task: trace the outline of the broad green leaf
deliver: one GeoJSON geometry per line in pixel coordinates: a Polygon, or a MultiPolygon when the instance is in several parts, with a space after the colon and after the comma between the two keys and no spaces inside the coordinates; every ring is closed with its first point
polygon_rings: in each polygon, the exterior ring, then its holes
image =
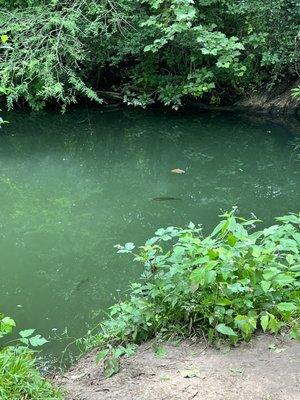
{"type": "Polygon", "coordinates": [[[159,347],[156,347],[155,352],[155,356],[161,358],[165,357],[167,353],[165,348],[161,346],[157,346],[159,347]]]}
{"type": "Polygon", "coordinates": [[[234,320],[235,324],[240,330],[243,334],[244,338],[248,340],[250,338],[251,334],[256,328],[256,319],[252,317],[250,317],[246,315],[237,315],[234,320]]]}
{"type": "Polygon", "coordinates": [[[0,338],[7,334],[11,333],[13,329],[16,325],[14,320],[12,318],[8,317],[5,317],[0,320],[0,338]]]}
{"type": "Polygon", "coordinates": [[[106,349],[104,350],[103,350],[99,352],[98,353],[96,357],[96,362],[100,362],[102,360],[108,355],[109,351],[110,350],[106,349]]]}
{"type": "Polygon", "coordinates": [[[219,255],[219,254],[218,250],[214,249],[209,249],[208,251],[208,255],[210,259],[214,260],[218,259],[219,255]]]}
{"type": "Polygon", "coordinates": [[[294,263],[294,257],[290,254],[289,253],[286,257],[286,259],[290,266],[291,265],[294,263]]]}
{"type": "Polygon", "coordinates": [[[229,223],[229,221],[227,220],[223,221],[221,221],[215,228],[211,234],[212,237],[216,235],[221,232],[223,234],[225,233],[228,227],[229,223]]]}
{"type": "Polygon", "coordinates": [[[269,320],[269,316],[267,315],[265,315],[261,317],[260,320],[261,326],[264,332],[265,332],[268,326],[269,320]]]}
{"type": "Polygon", "coordinates": [[[274,284],[275,282],[278,286],[283,287],[288,285],[294,283],[294,278],[290,275],[282,273],[282,274],[277,275],[274,279],[274,284]]]}
{"type": "Polygon", "coordinates": [[[215,304],[218,305],[222,306],[227,305],[228,305],[232,304],[232,300],[231,300],[227,298],[220,298],[220,300],[219,298],[215,304]]]}
{"type": "Polygon", "coordinates": [[[197,285],[206,286],[212,284],[216,279],[216,271],[212,270],[210,270],[204,267],[200,267],[200,268],[195,269],[191,274],[190,278],[192,282],[192,284],[197,285]]]}
{"type": "Polygon", "coordinates": [[[271,268],[266,269],[263,274],[263,278],[266,280],[271,280],[281,272],[278,268],[274,267],[269,267],[271,268]]]}
{"type": "Polygon", "coordinates": [[[119,372],[120,368],[120,363],[118,358],[111,357],[104,360],[104,374],[105,378],[108,378],[119,372]]]}
{"type": "Polygon", "coordinates": [[[279,226],[280,225],[274,225],[270,227],[263,230],[264,235],[267,236],[273,235],[278,230],[279,226]]]}
{"type": "Polygon", "coordinates": [[[2,324],[5,326],[15,327],[16,326],[15,322],[12,318],[8,317],[5,317],[0,321],[2,326],[2,324]]]}
{"type": "Polygon", "coordinates": [[[20,336],[23,338],[27,338],[33,334],[35,330],[36,329],[26,329],[28,330],[23,330],[19,332],[20,336]]]}
{"type": "Polygon", "coordinates": [[[230,246],[233,247],[234,247],[237,242],[237,238],[231,233],[229,233],[227,237],[227,241],[230,246]]]}
{"type": "Polygon", "coordinates": [[[116,358],[118,358],[122,356],[126,353],[126,348],[122,346],[118,346],[115,350],[114,348],[113,355],[116,358]]]}
{"type": "Polygon", "coordinates": [[[229,336],[237,336],[236,332],[231,328],[230,327],[225,325],[226,324],[220,324],[216,326],[216,330],[224,335],[229,336]]]}
{"type": "Polygon", "coordinates": [[[298,308],[297,307],[294,303],[286,302],[282,302],[277,305],[278,310],[282,312],[292,312],[297,311],[298,308]]]}
{"type": "Polygon", "coordinates": [[[290,214],[292,215],[289,215],[281,217],[277,217],[276,220],[281,221],[285,223],[291,223],[299,225],[300,223],[300,216],[295,214],[290,214]]]}
{"type": "Polygon", "coordinates": [[[260,285],[262,289],[265,292],[263,293],[267,293],[269,290],[271,286],[271,282],[269,281],[263,281],[265,280],[261,281],[260,285]]]}
{"type": "Polygon", "coordinates": [[[148,246],[151,246],[157,242],[160,238],[158,237],[153,237],[149,239],[148,239],[145,244],[148,246]]]}
{"type": "Polygon", "coordinates": [[[36,335],[36,336],[29,338],[30,345],[34,347],[38,347],[43,345],[49,341],[47,340],[40,335],[36,335]]]}
{"type": "Polygon", "coordinates": [[[278,320],[273,314],[269,314],[269,319],[268,328],[272,333],[276,333],[277,334],[280,329],[282,325],[278,320]]]}
{"type": "Polygon", "coordinates": [[[289,335],[291,339],[300,340],[300,325],[296,325],[296,323],[291,329],[290,334],[291,335],[289,335]]]}
{"type": "Polygon", "coordinates": [[[5,44],[7,42],[8,38],[9,37],[5,34],[2,34],[4,35],[1,35],[1,40],[2,44],[5,44]]]}
{"type": "Polygon", "coordinates": [[[256,247],[253,247],[252,253],[255,258],[258,258],[261,254],[261,248],[258,246],[254,246],[256,247]]]}

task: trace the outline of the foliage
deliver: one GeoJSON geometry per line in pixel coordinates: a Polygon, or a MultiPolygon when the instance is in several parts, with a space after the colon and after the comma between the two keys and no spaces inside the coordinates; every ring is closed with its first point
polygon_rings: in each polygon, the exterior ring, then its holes
{"type": "Polygon", "coordinates": [[[211,342],[217,343],[228,339],[233,345],[242,340],[249,341],[254,333],[259,330],[276,334],[283,329],[288,331],[291,338],[300,338],[300,215],[291,214],[277,219],[276,224],[260,231],[252,230],[259,221],[257,219],[247,220],[236,216],[234,210],[221,216],[223,218],[210,235],[203,237],[201,228],[191,223],[185,229],[172,227],[160,229],[135,253],[134,243],[128,243],[124,246],[118,245],[118,252],[133,254],[135,260],[143,264],[145,269],[140,283],[132,284],[129,299],[111,307],[108,319],[101,324],[98,333],[92,333],[82,341],[88,348],[96,346],[100,348],[98,359],[105,358],[105,369],[108,377],[118,370],[118,357],[133,352],[134,345],[154,337],[186,337],[190,335],[204,336],[211,342]]]}
{"type": "Polygon", "coordinates": [[[298,85],[298,86],[292,89],[292,96],[295,98],[300,100],[300,85],[298,85]]]}
{"type": "Polygon", "coordinates": [[[214,103],[234,98],[247,90],[266,84],[271,88],[278,81],[285,79],[295,79],[298,75],[299,53],[299,30],[297,0],[246,0],[242,2],[218,0],[78,0],[71,1],[43,0],[0,0],[0,35],[10,37],[12,47],[4,53],[0,51],[0,92],[6,99],[8,107],[24,101],[36,110],[42,108],[49,102],[58,103],[64,108],[83,97],[101,104],[112,91],[127,104],[144,106],[155,101],[177,108],[188,98],[195,98],[214,103]]]}
{"type": "MultiPolygon", "coordinates": [[[[8,47],[6,43],[7,43],[8,37],[8,36],[4,34],[0,36],[0,49],[4,49],[8,47]]],[[[8,122],[6,121],[0,116],[0,127],[1,129],[1,125],[5,124],[6,123],[8,122]]]]}
{"type": "MultiPolygon", "coordinates": [[[[19,332],[20,338],[0,346],[0,396],[1,400],[43,399],[48,400],[56,400],[61,399],[59,392],[53,388],[51,384],[46,379],[42,377],[37,368],[38,365],[35,356],[35,352],[28,347],[37,347],[43,345],[48,341],[39,335],[34,335],[34,329],[29,329],[19,332]],[[14,345],[11,343],[17,343],[14,345]]],[[[0,314],[0,340],[10,334],[15,326],[14,320],[9,317],[0,314]]]]}

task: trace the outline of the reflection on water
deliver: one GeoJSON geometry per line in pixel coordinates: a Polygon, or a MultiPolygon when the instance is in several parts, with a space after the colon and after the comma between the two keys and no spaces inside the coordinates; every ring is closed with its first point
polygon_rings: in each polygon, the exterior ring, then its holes
{"type": "MultiPolygon", "coordinates": [[[[244,215],[253,212],[267,223],[271,223],[274,216],[299,210],[300,198],[299,138],[290,131],[271,122],[253,122],[234,115],[214,114],[170,114],[156,111],[140,112],[126,111],[104,112],[83,110],[71,112],[64,116],[54,113],[37,114],[11,113],[9,117],[11,124],[0,131],[0,271],[1,309],[16,319],[21,327],[35,327],[47,336],[53,328],[61,332],[65,326],[74,337],[82,334],[95,322],[93,317],[95,310],[107,308],[127,286],[129,281],[136,279],[141,271],[125,256],[116,255],[112,245],[129,241],[141,243],[159,226],[186,224],[191,220],[203,224],[208,230],[216,222],[218,213],[236,204],[244,215]],[[170,173],[175,167],[187,172],[181,175],[170,173]]],[[[60,346],[57,342],[48,345],[48,352],[58,351],[60,346]]]]}

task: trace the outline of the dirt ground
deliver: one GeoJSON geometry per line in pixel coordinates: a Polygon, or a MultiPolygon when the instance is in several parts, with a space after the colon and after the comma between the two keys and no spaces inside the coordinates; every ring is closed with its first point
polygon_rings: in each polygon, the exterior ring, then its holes
{"type": "Polygon", "coordinates": [[[144,343],[133,357],[123,359],[121,372],[109,379],[104,379],[102,371],[102,365],[94,363],[96,351],[81,359],[79,363],[63,376],[57,379],[56,383],[66,392],[66,400],[198,400],[300,400],[300,342],[265,335],[254,338],[250,344],[243,344],[236,348],[232,349],[225,348],[221,350],[206,347],[204,343],[183,342],[179,346],[165,345],[166,355],[162,358],[158,358],[154,353],[150,343],[144,343]]]}

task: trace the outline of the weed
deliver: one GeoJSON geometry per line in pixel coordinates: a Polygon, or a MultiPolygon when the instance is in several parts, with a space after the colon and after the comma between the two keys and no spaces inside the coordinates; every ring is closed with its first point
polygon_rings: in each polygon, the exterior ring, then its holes
{"type": "Polygon", "coordinates": [[[132,284],[129,299],[111,307],[109,318],[101,324],[98,332],[89,335],[81,341],[88,348],[99,346],[101,358],[115,359],[133,350],[132,346],[154,337],[166,338],[175,336],[184,337],[192,335],[205,336],[209,342],[217,344],[228,343],[234,345],[241,340],[249,341],[254,333],[259,330],[275,334],[284,328],[288,330],[291,338],[299,338],[300,294],[300,231],[300,215],[292,214],[276,219],[276,224],[260,231],[254,229],[260,221],[256,219],[248,220],[235,215],[235,209],[221,216],[221,221],[209,236],[203,237],[201,227],[191,224],[186,228],[170,227],[156,231],[155,236],[138,249],[131,243],[117,247],[119,253],[133,254],[134,260],[145,265],[141,282],[132,284]]]}

